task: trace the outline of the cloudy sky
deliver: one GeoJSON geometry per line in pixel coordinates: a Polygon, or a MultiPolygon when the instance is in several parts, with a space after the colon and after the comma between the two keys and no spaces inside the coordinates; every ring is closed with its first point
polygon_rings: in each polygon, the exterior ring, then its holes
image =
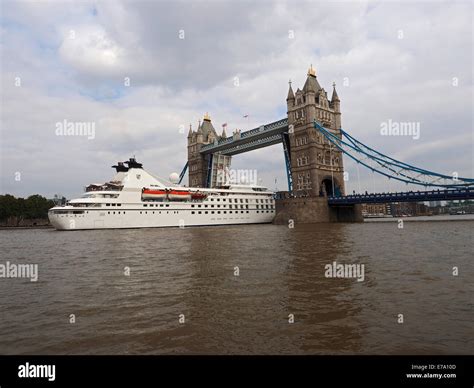
{"type": "MultiPolygon", "coordinates": [[[[109,180],[113,173],[110,165],[134,155],[151,172],[164,177],[181,170],[186,161],[186,137],[190,122],[195,128],[205,112],[209,112],[215,127],[220,131],[221,123],[228,123],[228,133],[237,128],[244,130],[285,117],[288,81],[291,77],[295,89],[303,86],[309,65],[314,64],[320,85],[330,92],[332,81],[336,82],[341,102],[343,128],[362,141],[389,155],[415,165],[447,174],[457,171],[460,176],[474,177],[473,100],[473,7],[471,1],[377,2],[234,1],[112,1],[94,2],[32,1],[24,2],[3,0],[1,4],[1,192],[24,196],[38,193],[50,197],[57,192],[68,197],[79,195],[86,184],[109,180]],[[390,120],[398,122],[416,122],[420,124],[420,138],[380,135],[381,124],[390,120]],[[57,122],[95,122],[95,136],[57,136],[57,122]]],[[[287,189],[282,146],[277,145],[234,157],[232,166],[237,169],[256,169],[262,182],[272,188],[287,189]]],[[[386,191],[388,182],[361,171],[359,180],[354,165],[345,159],[349,174],[348,191],[371,189],[386,191]]]]}

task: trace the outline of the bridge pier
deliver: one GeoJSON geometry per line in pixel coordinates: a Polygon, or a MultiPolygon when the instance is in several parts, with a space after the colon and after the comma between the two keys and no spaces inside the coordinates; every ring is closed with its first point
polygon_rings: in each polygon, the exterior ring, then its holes
{"type": "Polygon", "coordinates": [[[291,219],[296,223],[303,223],[308,224],[312,223],[335,222],[363,222],[362,212],[360,204],[349,205],[345,206],[329,206],[326,197],[301,197],[297,198],[290,198],[278,199],[275,201],[276,205],[276,214],[274,224],[287,224],[291,219]]]}
{"type": "Polygon", "coordinates": [[[335,214],[336,222],[363,222],[362,209],[362,204],[352,204],[354,205],[341,206],[333,207],[329,206],[331,213],[335,214]]]}

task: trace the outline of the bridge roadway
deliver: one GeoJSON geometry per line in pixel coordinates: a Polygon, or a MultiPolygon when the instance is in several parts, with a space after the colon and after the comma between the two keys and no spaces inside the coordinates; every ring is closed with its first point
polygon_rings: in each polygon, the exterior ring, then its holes
{"type": "Polygon", "coordinates": [[[443,201],[452,200],[465,200],[474,199],[474,187],[469,187],[465,188],[461,188],[444,190],[398,192],[388,193],[358,194],[335,197],[328,197],[328,204],[331,206],[336,206],[356,204],[403,202],[443,201]]]}
{"type": "Polygon", "coordinates": [[[267,124],[266,124],[248,131],[236,133],[234,135],[207,145],[203,146],[200,151],[201,154],[213,154],[218,152],[224,155],[233,155],[272,145],[277,144],[282,142],[282,134],[288,132],[288,122],[287,118],[286,118],[267,124]]]}

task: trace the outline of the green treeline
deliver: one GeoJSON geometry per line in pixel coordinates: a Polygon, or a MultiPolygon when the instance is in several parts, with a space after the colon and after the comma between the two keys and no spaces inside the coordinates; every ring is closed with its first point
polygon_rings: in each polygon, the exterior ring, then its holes
{"type": "Polygon", "coordinates": [[[47,214],[49,209],[56,205],[54,202],[45,198],[40,195],[33,195],[26,198],[17,198],[11,195],[8,194],[4,195],[0,195],[0,221],[5,221],[12,217],[19,219],[42,219],[47,218],[47,214]]]}

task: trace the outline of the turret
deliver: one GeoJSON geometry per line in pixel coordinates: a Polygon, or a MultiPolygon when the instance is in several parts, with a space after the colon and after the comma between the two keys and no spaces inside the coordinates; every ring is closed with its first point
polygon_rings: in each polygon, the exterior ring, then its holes
{"type": "Polygon", "coordinates": [[[198,128],[196,134],[196,142],[198,143],[202,143],[203,141],[203,133],[201,124],[201,120],[199,120],[198,123],[198,128]]]}
{"type": "Polygon", "coordinates": [[[291,80],[289,80],[289,88],[288,92],[287,99],[286,99],[288,107],[293,106],[294,104],[295,96],[292,87],[291,83],[292,84],[291,80]]]}
{"type": "Polygon", "coordinates": [[[342,127],[341,119],[340,100],[335,87],[336,85],[337,84],[333,83],[333,92],[331,100],[331,104],[334,111],[335,123],[335,127],[338,129],[342,127]]]}
{"type": "Polygon", "coordinates": [[[331,100],[331,102],[335,111],[340,112],[340,100],[335,87],[336,85],[337,84],[333,83],[333,92],[331,100]]]}

